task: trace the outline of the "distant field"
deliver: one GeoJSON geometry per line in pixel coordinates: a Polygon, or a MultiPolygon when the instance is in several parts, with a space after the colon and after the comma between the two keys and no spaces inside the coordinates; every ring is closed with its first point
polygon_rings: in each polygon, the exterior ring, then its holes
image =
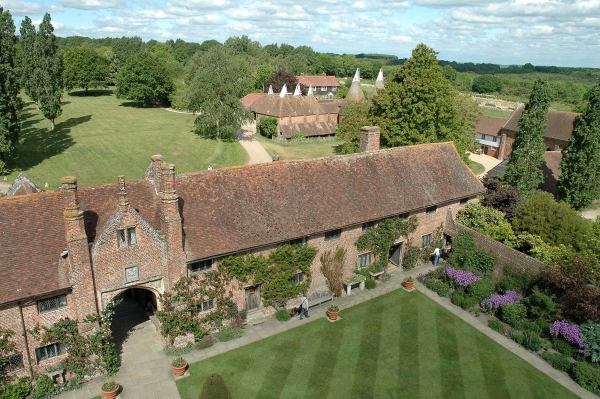
{"type": "Polygon", "coordinates": [[[275,155],[279,155],[280,159],[285,160],[304,159],[335,155],[336,148],[342,145],[342,143],[338,141],[321,141],[309,142],[291,145],[282,145],[264,137],[257,133],[254,137],[259,141],[271,156],[275,155]]]}
{"type": "Polygon", "coordinates": [[[493,117],[500,117],[508,119],[512,113],[514,111],[504,111],[500,110],[481,107],[480,106],[480,110],[484,116],[493,117]]]}
{"type": "Polygon", "coordinates": [[[150,163],[150,155],[163,154],[166,162],[175,164],[177,173],[206,169],[210,165],[214,168],[244,164],[248,156],[239,143],[225,143],[199,138],[193,131],[194,115],[169,112],[160,108],[142,108],[115,98],[111,90],[103,90],[83,97],[79,91],[63,95],[63,113],[56,121],[56,130],[50,131],[50,124],[24,94],[22,97],[26,103],[22,116],[22,127],[21,144],[17,151],[10,157],[8,167],[12,170],[7,179],[12,182],[21,171],[42,189],[47,182],[50,188],[59,188],[61,176],[75,175],[80,185],[91,185],[116,181],[116,175],[124,174],[127,180],[139,180],[150,163]]]}

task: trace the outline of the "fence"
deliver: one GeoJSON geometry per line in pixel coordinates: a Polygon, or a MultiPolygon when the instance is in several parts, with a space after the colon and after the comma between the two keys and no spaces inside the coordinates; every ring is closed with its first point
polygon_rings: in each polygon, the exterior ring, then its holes
{"type": "Polygon", "coordinates": [[[272,137],[271,140],[275,143],[286,146],[294,145],[298,145],[307,143],[318,142],[327,142],[336,140],[336,136],[326,136],[322,137],[311,137],[299,139],[294,139],[288,140],[284,138],[276,137],[272,137]]]}

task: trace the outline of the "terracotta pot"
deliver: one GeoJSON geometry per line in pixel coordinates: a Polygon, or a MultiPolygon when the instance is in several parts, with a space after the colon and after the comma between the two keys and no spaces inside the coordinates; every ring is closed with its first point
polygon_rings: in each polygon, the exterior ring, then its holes
{"type": "Polygon", "coordinates": [[[117,388],[111,391],[106,391],[100,387],[100,390],[103,395],[105,399],[115,399],[120,388],[120,386],[117,386],[117,388]]]}
{"type": "Polygon", "coordinates": [[[414,282],[412,281],[408,282],[410,281],[404,281],[404,284],[405,288],[409,290],[413,288],[413,286],[414,282]]]}
{"type": "Polygon", "coordinates": [[[335,312],[328,310],[326,312],[329,319],[332,320],[336,320],[339,314],[339,311],[335,312]]]}
{"type": "Polygon", "coordinates": [[[187,361],[185,365],[180,367],[176,367],[172,365],[173,372],[175,376],[182,376],[185,372],[188,365],[187,361]]]}

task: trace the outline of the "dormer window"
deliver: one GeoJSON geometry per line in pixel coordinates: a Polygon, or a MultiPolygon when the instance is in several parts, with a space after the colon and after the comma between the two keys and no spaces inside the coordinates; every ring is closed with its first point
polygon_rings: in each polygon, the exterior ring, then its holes
{"type": "Polygon", "coordinates": [[[118,247],[129,246],[138,244],[137,243],[136,227],[130,227],[123,229],[117,229],[117,237],[118,247]]]}

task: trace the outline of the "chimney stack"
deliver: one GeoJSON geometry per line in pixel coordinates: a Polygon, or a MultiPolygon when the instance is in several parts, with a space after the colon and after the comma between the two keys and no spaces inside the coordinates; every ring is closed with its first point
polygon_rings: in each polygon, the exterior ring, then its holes
{"type": "Polygon", "coordinates": [[[164,158],[161,154],[151,155],[153,175],[156,191],[159,192],[161,191],[160,187],[161,179],[161,166],[164,162],[164,158]]]}
{"type": "Polygon", "coordinates": [[[360,153],[364,152],[373,151],[379,150],[380,144],[380,128],[376,126],[365,126],[360,129],[361,133],[360,146],[360,153]]]}
{"type": "Polygon", "coordinates": [[[118,178],[119,190],[119,205],[124,213],[127,213],[129,210],[129,203],[125,186],[125,179],[124,175],[120,175],[116,178],[118,178]]]}

